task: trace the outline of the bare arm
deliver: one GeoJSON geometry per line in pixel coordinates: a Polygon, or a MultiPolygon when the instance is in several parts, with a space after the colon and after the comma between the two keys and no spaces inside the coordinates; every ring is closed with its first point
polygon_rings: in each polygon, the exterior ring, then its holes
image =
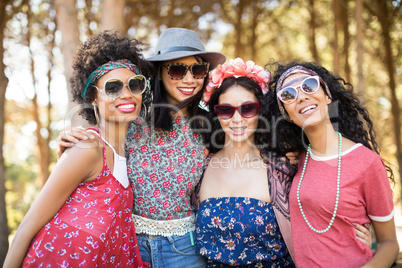
{"type": "Polygon", "coordinates": [[[92,146],[88,147],[89,143],[74,147],[66,151],[57,163],[53,171],[45,185],[22,221],[12,242],[4,263],[4,268],[9,268],[20,267],[32,240],[45,224],[49,222],[63,205],[67,199],[82,181],[96,178],[97,172],[101,171],[103,162],[102,153],[99,148],[94,146],[92,140],[92,146]]]}
{"type": "Polygon", "coordinates": [[[371,267],[375,268],[386,267],[391,267],[398,255],[399,251],[399,246],[397,241],[396,234],[394,219],[386,222],[381,222],[373,221],[373,225],[376,236],[377,242],[377,249],[375,254],[373,258],[365,265],[362,267],[371,267]]]}

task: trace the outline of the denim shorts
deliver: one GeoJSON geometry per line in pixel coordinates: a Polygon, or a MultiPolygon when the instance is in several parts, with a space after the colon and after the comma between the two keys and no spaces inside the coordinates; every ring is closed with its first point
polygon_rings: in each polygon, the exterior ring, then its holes
{"type": "MultiPolygon", "coordinates": [[[[151,264],[151,268],[175,268],[179,267],[194,268],[206,267],[206,259],[196,253],[196,246],[191,244],[190,232],[182,236],[172,236],[168,237],[158,236],[150,236],[146,234],[137,234],[137,240],[142,260],[151,264]]],[[[196,242],[196,237],[192,240],[196,242]]],[[[195,235],[194,231],[191,235],[195,235]]]]}

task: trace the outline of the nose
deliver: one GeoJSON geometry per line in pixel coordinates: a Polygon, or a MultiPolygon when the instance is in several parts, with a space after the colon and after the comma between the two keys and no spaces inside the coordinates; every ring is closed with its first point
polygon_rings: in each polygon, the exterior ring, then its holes
{"type": "Polygon", "coordinates": [[[127,98],[132,96],[132,94],[128,86],[128,84],[125,84],[122,91],[120,96],[118,97],[123,98],[127,98]]]}
{"type": "Polygon", "coordinates": [[[183,82],[187,82],[190,83],[194,81],[195,80],[191,73],[190,69],[187,69],[186,73],[183,79],[183,82]]]}
{"type": "Polygon", "coordinates": [[[309,99],[309,95],[307,94],[303,91],[302,92],[300,85],[298,88],[297,86],[298,94],[297,101],[300,102],[305,101],[303,100],[309,99]]]}
{"type": "Polygon", "coordinates": [[[238,110],[236,109],[232,117],[232,121],[235,122],[240,122],[242,119],[243,121],[243,119],[238,110]]]}

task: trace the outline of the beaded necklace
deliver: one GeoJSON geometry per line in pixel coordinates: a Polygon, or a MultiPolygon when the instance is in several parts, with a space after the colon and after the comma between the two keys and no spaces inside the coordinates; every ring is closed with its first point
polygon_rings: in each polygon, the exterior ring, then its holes
{"type": "Polygon", "coordinates": [[[301,213],[305,221],[311,230],[312,230],[317,233],[323,233],[327,232],[331,228],[336,216],[339,200],[340,186],[341,164],[342,142],[342,136],[339,132],[335,132],[338,134],[339,138],[338,159],[338,168],[337,179],[336,196],[334,210],[332,217],[328,225],[325,229],[321,230],[319,230],[313,227],[308,220],[303,210],[299,195],[302,182],[305,173],[308,160],[310,151],[311,151],[311,146],[309,143],[308,147],[301,176],[297,189],[297,200],[299,207],[301,213]]]}

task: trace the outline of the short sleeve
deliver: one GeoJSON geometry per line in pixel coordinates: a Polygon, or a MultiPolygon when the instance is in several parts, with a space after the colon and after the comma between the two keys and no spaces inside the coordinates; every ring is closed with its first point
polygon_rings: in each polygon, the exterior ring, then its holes
{"type": "Polygon", "coordinates": [[[385,166],[380,156],[376,155],[375,159],[373,160],[371,164],[367,169],[364,176],[363,189],[364,197],[366,202],[367,212],[371,220],[375,221],[384,222],[391,220],[394,214],[393,196],[392,191],[385,166]]]}

